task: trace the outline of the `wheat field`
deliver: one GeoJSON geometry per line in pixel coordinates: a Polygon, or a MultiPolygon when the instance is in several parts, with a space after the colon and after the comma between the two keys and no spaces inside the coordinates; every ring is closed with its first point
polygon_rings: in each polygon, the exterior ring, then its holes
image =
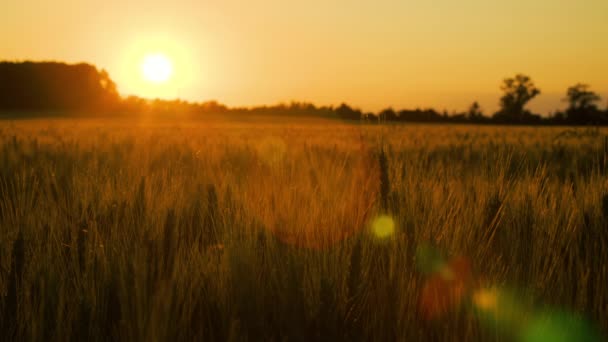
{"type": "Polygon", "coordinates": [[[271,122],[267,120],[221,120],[176,122],[168,120],[45,120],[0,121],[0,340],[235,341],[326,341],[349,340],[403,341],[508,341],[519,338],[488,324],[464,303],[428,320],[420,300],[428,276],[417,267],[417,248],[428,243],[449,258],[467,257],[477,286],[497,286],[513,289],[519,300],[533,306],[558,308],[583,319],[605,336],[608,326],[608,130],[591,128],[410,125],[364,125],[318,120],[271,122]],[[390,229],[376,230],[379,217],[390,223],[390,229]]]}

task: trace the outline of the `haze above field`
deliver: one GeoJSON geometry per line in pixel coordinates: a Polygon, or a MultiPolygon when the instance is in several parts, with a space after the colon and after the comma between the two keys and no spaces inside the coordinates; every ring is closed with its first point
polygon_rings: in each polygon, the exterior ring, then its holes
{"type": "Polygon", "coordinates": [[[608,1],[590,0],[584,2],[538,0],[532,3],[522,0],[500,3],[477,0],[424,2],[383,0],[365,2],[361,0],[328,2],[317,0],[302,2],[272,0],[207,2],[178,0],[170,2],[108,0],[100,2],[10,0],[4,3],[0,17],[0,59],[58,60],[72,62],[87,61],[107,70],[122,93],[167,98],[179,97],[194,101],[214,99],[232,106],[268,104],[295,99],[324,104],[338,104],[344,101],[367,110],[376,110],[389,106],[399,108],[430,107],[463,110],[476,99],[488,113],[497,109],[500,80],[517,72],[529,73],[544,93],[529,104],[533,111],[544,113],[565,105],[561,101],[567,87],[579,82],[588,83],[605,98],[608,93],[608,46],[604,43],[608,32],[608,1]],[[148,82],[141,74],[142,61],[150,54],[165,54],[172,62],[172,77],[165,82],[148,82]]]}

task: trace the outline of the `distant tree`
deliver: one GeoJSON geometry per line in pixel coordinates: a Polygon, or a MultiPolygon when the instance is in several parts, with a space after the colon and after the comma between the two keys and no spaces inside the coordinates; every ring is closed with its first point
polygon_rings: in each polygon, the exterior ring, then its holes
{"type": "Polygon", "coordinates": [[[566,120],[570,123],[578,124],[597,123],[603,120],[603,116],[597,106],[596,103],[600,101],[601,97],[597,94],[589,89],[589,85],[580,83],[568,88],[567,95],[563,100],[569,103],[566,113],[566,120]]]}
{"type": "Polygon", "coordinates": [[[360,110],[351,108],[351,107],[344,103],[342,103],[339,107],[335,109],[337,116],[343,119],[348,120],[360,120],[362,116],[362,114],[360,110]]]}
{"type": "Polygon", "coordinates": [[[398,119],[397,113],[393,110],[395,109],[389,107],[381,111],[378,115],[379,119],[382,121],[397,121],[398,119]]]}
{"type": "Polygon", "coordinates": [[[369,112],[362,114],[362,119],[367,122],[377,122],[378,118],[374,113],[369,112]]]}
{"type": "Polygon", "coordinates": [[[595,103],[600,101],[601,97],[594,92],[589,90],[589,85],[580,83],[575,85],[568,88],[567,93],[567,97],[563,100],[569,102],[569,110],[597,110],[597,107],[595,103]]]}
{"type": "Polygon", "coordinates": [[[139,114],[144,112],[150,109],[150,106],[147,100],[136,96],[131,95],[123,99],[121,103],[121,110],[127,113],[134,113],[139,114]]]}
{"type": "Polygon", "coordinates": [[[455,113],[449,117],[447,121],[447,122],[451,122],[464,123],[471,120],[468,120],[467,115],[466,113],[455,113]]]}
{"type": "Polygon", "coordinates": [[[536,121],[538,116],[535,116],[525,109],[526,104],[542,92],[535,86],[530,77],[522,74],[518,74],[513,78],[506,78],[500,88],[504,93],[500,100],[500,111],[494,115],[494,119],[498,121],[505,122],[523,123],[525,122],[536,121]]]}
{"type": "Polygon", "coordinates": [[[548,122],[554,124],[564,124],[566,121],[566,114],[563,112],[558,110],[553,113],[549,115],[548,122]]]}
{"type": "Polygon", "coordinates": [[[399,111],[399,118],[401,121],[412,122],[441,122],[445,118],[436,111],[432,109],[423,109],[418,108],[414,110],[403,110],[399,111]]]}
{"type": "Polygon", "coordinates": [[[99,83],[101,87],[107,96],[114,98],[118,98],[118,94],[117,87],[115,83],[110,77],[108,73],[105,69],[102,69],[99,73],[99,83]]]}
{"type": "Polygon", "coordinates": [[[227,111],[227,107],[225,105],[221,104],[215,100],[211,100],[211,101],[204,102],[200,104],[199,103],[200,110],[201,112],[212,113],[224,113],[227,111]]]}
{"type": "Polygon", "coordinates": [[[478,121],[482,119],[483,117],[483,113],[479,104],[476,100],[469,108],[466,114],[466,118],[471,121],[478,121]]]}

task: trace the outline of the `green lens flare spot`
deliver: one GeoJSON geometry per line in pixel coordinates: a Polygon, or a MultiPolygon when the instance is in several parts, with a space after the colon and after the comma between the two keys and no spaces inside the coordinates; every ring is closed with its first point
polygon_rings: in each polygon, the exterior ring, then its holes
{"type": "MultiPolygon", "coordinates": [[[[445,259],[439,250],[430,245],[425,243],[417,247],[416,254],[416,265],[418,270],[425,274],[431,274],[439,272],[447,272],[449,273],[449,269],[446,269],[446,263],[445,259]]],[[[449,276],[449,274],[444,274],[442,276],[449,276]]]]}
{"type": "Polygon", "coordinates": [[[558,311],[559,312],[544,312],[530,322],[528,326],[524,329],[521,340],[524,342],[539,342],[543,341],[562,342],[571,341],[592,342],[601,340],[600,334],[586,321],[572,314],[558,311]]]}

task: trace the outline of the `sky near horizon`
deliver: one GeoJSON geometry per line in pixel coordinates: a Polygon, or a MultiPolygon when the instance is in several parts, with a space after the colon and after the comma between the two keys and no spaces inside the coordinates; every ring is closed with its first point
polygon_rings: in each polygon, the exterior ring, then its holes
{"type": "Polygon", "coordinates": [[[441,110],[464,110],[477,99],[487,114],[497,110],[501,80],[516,73],[529,74],[543,93],[529,105],[535,112],[546,113],[562,106],[567,87],[579,82],[587,83],[603,97],[601,107],[605,107],[608,96],[608,0],[512,0],[508,1],[474,0],[315,0],[299,1],[277,0],[175,0],[171,1],[115,0],[96,1],[76,0],[35,1],[31,0],[3,0],[0,10],[0,60],[52,60],[90,63],[107,70],[123,95],[171,98],[177,97],[198,101],[215,99],[230,106],[246,106],[306,100],[319,105],[336,105],[345,102],[367,111],[376,111],[386,107],[400,108],[431,107],[441,110]],[[166,84],[152,84],[140,76],[141,61],[150,53],[163,53],[173,62],[174,76],[166,84]]]}

